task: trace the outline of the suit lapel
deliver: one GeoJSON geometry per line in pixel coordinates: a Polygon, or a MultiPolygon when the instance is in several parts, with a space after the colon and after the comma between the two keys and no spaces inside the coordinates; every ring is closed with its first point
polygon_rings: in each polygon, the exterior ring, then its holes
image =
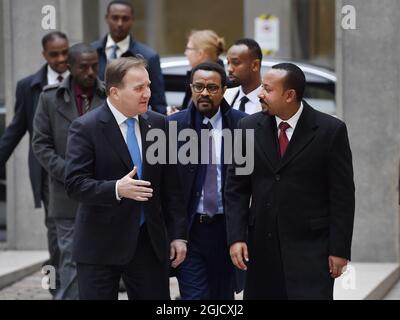
{"type": "Polygon", "coordinates": [[[79,116],[77,108],[75,96],[72,89],[71,84],[71,74],[62,82],[57,90],[56,94],[58,98],[59,103],[57,106],[57,110],[63,117],[71,122],[79,116]]]}
{"type": "Polygon", "coordinates": [[[295,129],[292,137],[285,153],[279,165],[278,171],[285,166],[312,141],[315,136],[315,132],[318,126],[315,121],[315,117],[313,109],[307,104],[303,100],[303,110],[295,129]]]}
{"type": "Polygon", "coordinates": [[[108,142],[125,165],[130,172],[133,168],[133,163],[126,144],[119,127],[107,104],[105,104],[100,108],[103,108],[103,114],[101,118],[103,125],[103,132],[105,137],[108,142]]]}
{"type": "Polygon", "coordinates": [[[274,117],[260,113],[260,115],[255,132],[255,148],[257,148],[257,144],[262,151],[261,153],[265,158],[266,162],[269,166],[274,172],[279,163],[278,147],[277,136],[276,122],[274,117]]]}
{"type": "Polygon", "coordinates": [[[105,90],[104,86],[101,81],[97,78],[96,81],[97,82],[92,100],[90,106],[90,110],[92,110],[103,103],[106,98],[105,90]]]}
{"type": "Polygon", "coordinates": [[[57,111],[65,118],[71,122],[76,119],[79,115],[77,109],[75,98],[72,93],[71,93],[67,90],[63,90],[63,91],[56,93],[61,95],[61,99],[58,99],[60,102],[57,107],[57,111]]]}

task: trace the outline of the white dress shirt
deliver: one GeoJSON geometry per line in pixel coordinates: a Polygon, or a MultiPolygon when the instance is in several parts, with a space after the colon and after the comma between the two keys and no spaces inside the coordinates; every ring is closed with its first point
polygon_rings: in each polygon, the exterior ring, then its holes
{"type": "Polygon", "coordinates": [[[261,111],[262,109],[258,96],[260,89],[259,87],[254,90],[246,95],[243,91],[241,86],[238,87],[240,88],[235,88],[227,89],[225,93],[224,97],[231,106],[234,101],[233,109],[239,110],[240,103],[243,96],[248,96],[246,97],[250,100],[245,104],[245,113],[249,114],[253,114],[261,111]]]}
{"type": "Polygon", "coordinates": [[[282,122],[287,122],[290,126],[291,127],[286,130],[286,134],[287,136],[289,141],[291,140],[292,136],[297,125],[299,119],[303,110],[303,104],[301,101],[300,107],[296,113],[296,114],[286,121],[283,120],[276,116],[275,115],[278,132],[278,138],[280,133],[279,124],[282,122]]]}
{"type": "Polygon", "coordinates": [[[64,73],[60,74],[55,71],[48,65],[47,68],[47,84],[49,85],[58,84],[59,82],[57,78],[61,75],[63,78],[64,79],[69,76],[70,72],[67,69],[64,73]]]}
{"type": "Polygon", "coordinates": [[[116,44],[118,46],[118,48],[116,52],[117,58],[121,57],[121,55],[127,51],[128,51],[130,43],[130,35],[129,35],[124,39],[121,41],[117,43],[115,43],[110,34],[108,34],[107,39],[105,52],[106,52],[107,59],[110,60],[111,55],[114,49],[113,50],[113,46],[116,44]]]}
{"type": "MultiPolygon", "coordinates": [[[[129,118],[127,117],[120,112],[117,108],[113,106],[109,99],[107,97],[107,103],[120,129],[122,135],[125,141],[126,144],[127,142],[127,133],[128,127],[125,121],[129,118]]],[[[139,119],[138,115],[134,117],[137,121],[135,121],[135,133],[138,143],[139,149],[141,154],[141,158],[143,159],[142,154],[142,149],[141,136],[139,124],[139,119]]],[[[119,181],[117,181],[115,188],[116,196],[117,200],[121,201],[121,199],[118,194],[117,189],[118,191],[118,185],[119,181]]]]}
{"type": "MultiPolygon", "coordinates": [[[[205,116],[203,120],[203,124],[210,122],[213,128],[210,133],[213,137],[215,145],[215,153],[216,151],[215,159],[217,166],[217,213],[223,213],[222,192],[221,187],[222,189],[222,172],[221,159],[222,137],[222,116],[220,108],[217,113],[210,119],[205,116]]],[[[203,206],[204,198],[204,187],[201,192],[201,196],[197,208],[197,213],[204,213],[204,204],[203,206]]]]}

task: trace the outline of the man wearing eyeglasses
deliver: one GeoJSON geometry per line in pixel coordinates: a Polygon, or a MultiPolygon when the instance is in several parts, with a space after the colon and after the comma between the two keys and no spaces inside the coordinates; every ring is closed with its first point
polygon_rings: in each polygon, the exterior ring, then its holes
{"type": "MultiPolygon", "coordinates": [[[[187,257],[177,270],[177,276],[181,297],[185,300],[201,300],[205,299],[220,300],[234,299],[235,283],[235,269],[231,263],[227,244],[225,214],[223,199],[223,193],[226,167],[224,163],[224,148],[232,148],[231,144],[222,141],[222,130],[226,129],[232,132],[236,127],[239,120],[244,117],[245,113],[232,109],[223,98],[226,88],[226,73],[222,67],[214,63],[203,63],[193,68],[191,75],[192,102],[187,109],[169,117],[170,124],[176,123],[179,134],[182,130],[189,129],[196,130],[198,137],[198,159],[207,159],[205,164],[194,163],[184,164],[178,158],[178,166],[179,176],[184,187],[185,208],[188,216],[189,236],[187,257]],[[205,148],[209,157],[200,157],[205,148]],[[208,134],[201,136],[201,130],[208,130],[208,134]],[[208,140],[204,143],[200,143],[201,138],[208,140]]],[[[178,150],[185,142],[177,141],[178,150]]],[[[242,291],[239,282],[236,288],[237,292],[242,291]]]]}

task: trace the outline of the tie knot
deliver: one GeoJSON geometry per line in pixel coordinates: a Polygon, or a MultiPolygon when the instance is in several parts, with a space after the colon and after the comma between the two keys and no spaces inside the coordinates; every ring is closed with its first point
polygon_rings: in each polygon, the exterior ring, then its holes
{"type": "Polygon", "coordinates": [[[290,128],[290,125],[286,122],[281,122],[279,125],[279,129],[284,132],[289,128],[290,128]]]}
{"type": "Polygon", "coordinates": [[[58,75],[57,80],[60,82],[62,82],[64,78],[63,77],[62,75],[58,75]]]}
{"type": "Polygon", "coordinates": [[[202,123],[201,129],[203,129],[212,130],[213,128],[213,127],[210,121],[206,122],[208,123],[202,123]]]}
{"type": "Polygon", "coordinates": [[[136,122],[136,118],[127,118],[129,119],[125,119],[127,120],[125,121],[129,128],[134,128],[135,122],[136,122]]]}
{"type": "Polygon", "coordinates": [[[110,48],[112,49],[110,58],[113,59],[117,59],[117,52],[119,48],[117,44],[115,44],[110,48]]]}
{"type": "Polygon", "coordinates": [[[241,103],[245,103],[244,104],[248,102],[249,100],[250,99],[246,96],[244,96],[240,99],[241,103]]]}

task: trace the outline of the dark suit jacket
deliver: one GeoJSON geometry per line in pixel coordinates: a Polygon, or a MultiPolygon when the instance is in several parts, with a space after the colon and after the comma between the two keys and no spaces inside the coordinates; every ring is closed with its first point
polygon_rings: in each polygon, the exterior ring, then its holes
{"type": "MultiPolygon", "coordinates": [[[[198,164],[182,164],[178,162],[178,167],[179,175],[182,181],[184,188],[185,207],[189,220],[189,226],[190,226],[197,207],[199,202],[204,182],[206,171],[206,165],[198,164]],[[195,178],[200,175],[200,179],[195,178]]],[[[193,103],[191,103],[188,109],[175,113],[168,117],[169,122],[176,122],[178,135],[183,129],[192,129],[196,130],[199,136],[203,117],[196,109],[193,103]]],[[[223,98],[221,103],[222,123],[223,129],[229,129],[232,133],[233,137],[233,131],[236,127],[239,120],[246,116],[246,114],[237,110],[231,108],[223,98]]],[[[227,165],[222,165],[222,191],[224,188],[224,184],[226,173],[227,165]]],[[[185,144],[186,141],[178,141],[178,148],[185,144]]],[[[222,151],[225,146],[223,140],[223,146],[222,151]]]]}
{"type": "MultiPolygon", "coordinates": [[[[16,94],[15,113],[12,122],[6,129],[0,140],[0,167],[3,167],[24,135],[28,130],[30,137],[30,141],[32,140],[33,130],[33,120],[39,97],[43,89],[47,84],[47,63],[38,72],[23,79],[18,82],[16,88],[16,94]]],[[[37,160],[33,153],[31,143],[29,144],[29,172],[35,206],[37,208],[41,208],[42,192],[42,177],[45,172],[37,160]]]]}
{"type": "MultiPolygon", "coordinates": [[[[154,249],[159,259],[165,262],[169,257],[169,245],[171,239],[187,239],[186,224],[186,219],[182,205],[183,201],[181,186],[176,176],[176,166],[155,164],[151,166],[143,156],[142,173],[142,179],[150,182],[153,189],[153,196],[148,202],[140,202],[129,199],[116,200],[115,182],[130,172],[134,165],[119,127],[108,105],[104,104],[100,108],[74,121],[70,129],[67,149],[66,188],[69,195],[81,203],[78,212],[75,224],[74,247],[74,257],[78,263],[120,265],[127,263],[133,258],[137,243],[139,231],[139,221],[141,206],[143,206],[148,232],[154,249]]],[[[166,131],[166,118],[158,113],[150,111],[139,116],[139,121],[142,139],[142,150],[144,156],[151,143],[145,140],[146,135],[150,128],[157,128],[166,131]]]]}
{"type": "MultiPolygon", "coordinates": [[[[78,203],[67,196],[64,185],[65,171],[65,156],[68,130],[73,120],[79,117],[79,114],[76,105],[75,95],[71,87],[71,76],[68,76],[62,83],[46,87],[40,97],[33,123],[34,129],[32,141],[32,147],[36,157],[49,174],[49,216],[56,218],[70,219],[75,218],[78,203]]],[[[102,104],[106,97],[105,92],[104,84],[98,80],[93,98],[92,97],[90,111],[102,104]]]]}
{"type": "Polygon", "coordinates": [[[239,128],[255,130],[254,171],[249,175],[234,175],[235,164],[228,169],[225,194],[228,234],[229,245],[239,241],[248,241],[250,264],[248,270],[248,291],[259,292],[263,274],[266,270],[261,270],[259,266],[266,258],[264,248],[270,237],[276,234],[279,239],[286,290],[289,299],[332,299],[333,283],[329,274],[328,255],[350,258],[355,203],[352,161],[346,127],[342,121],[313,109],[304,101],[304,108],[284,156],[281,160],[278,151],[276,118],[262,113],[257,113],[240,121],[239,128]],[[250,211],[247,207],[252,196],[250,211]],[[250,278],[259,280],[251,282],[250,278]]]}
{"type": "MultiPolygon", "coordinates": [[[[182,164],[178,162],[178,166],[179,176],[184,187],[185,209],[188,217],[189,225],[189,229],[192,224],[194,216],[200,199],[206,173],[206,165],[202,164],[182,164]]],[[[180,112],[173,114],[168,117],[169,122],[176,122],[178,135],[183,129],[195,129],[198,133],[199,137],[203,117],[196,109],[193,103],[191,103],[188,108],[180,112]]],[[[229,129],[232,133],[233,138],[233,131],[237,126],[238,121],[248,115],[247,114],[231,108],[223,98],[220,106],[222,115],[222,125],[223,129],[229,129]]],[[[236,287],[236,291],[239,292],[243,289],[244,274],[237,275],[236,287]]],[[[222,164],[222,190],[224,190],[227,165],[222,164]]],[[[224,160],[224,148],[228,148],[223,140],[221,152],[222,152],[222,163],[224,160]]],[[[179,149],[186,141],[179,141],[177,145],[179,149]]],[[[224,198],[223,193],[221,198],[224,198]]],[[[232,151],[232,144],[230,148],[232,151]]]]}
{"type": "MultiPolygon", "coordinates": [[[[129,48],[122,56],[123,57],[135,56],[137,54],[141,54],[146,60],[148,65],[147,70],[148,70],[151,83],[150,87],[151,91],[151,97],[149,103],[153,111],[156,111],[162,114],[166,114],[166,104],[167,106],[165,95],[164,79],[161,71],[159,55],[154,50],[135,40],[131,36],[129,48]]],[[[104,80],[105,73],[107,62],[107,57],[105,52],[105,48],[107,40],[107,35],[105,37],[92,43],[92,45],[97,51],[99,59],[98,75],[101,80],[104,80]]]]}

